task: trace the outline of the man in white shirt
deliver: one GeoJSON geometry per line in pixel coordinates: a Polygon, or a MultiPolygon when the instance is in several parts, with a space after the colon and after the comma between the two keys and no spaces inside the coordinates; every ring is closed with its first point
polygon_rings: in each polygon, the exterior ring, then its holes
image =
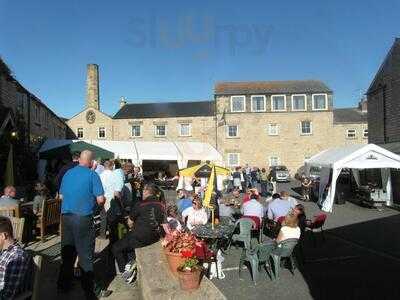
{"type": "Polygon", "coordinates": [[[242,214],[245,216],[255,216],[260,218],[260,223],[264,215],[264,209],[262,204],[256,199],[256,195],[252,195],[250,200],[246,202],[242,205],[242,214]]]}
{"type": "Polygon", "coordinates": [[[107,212],[110,208],[111,202],[115,197],[119,197],[123,187],[123,184],[122,187],[118,177],[113,171],[113,161],[106,161],[104,164],[104,171],[100,174],[100,178],[102,183],[106,200],[104,204],[104,208],[100,213],[101,220],[100,235],[101,239],[106,237],[107,220],[107,212]]]}

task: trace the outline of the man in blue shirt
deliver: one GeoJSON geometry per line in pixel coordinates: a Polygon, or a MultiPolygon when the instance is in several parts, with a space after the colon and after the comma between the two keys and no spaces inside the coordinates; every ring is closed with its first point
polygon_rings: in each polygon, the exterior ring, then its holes
{"type": "Polygon", "coordinates": [[[62,199],[62,232],[61,249],[62,263],[58,280],[58,288],[60,292],[68,292],[73,278],[73,267],[77,254],[79,259],[79,266],[82,271],[82,285],[87,299],[97,299],[94,285],[93,258],[95,243],[95,233],[93,221],[93,216],[96,204],[103,205],[105,201],[103,187],[99,176],[95,171],[91,170],[93,155],[91,151],[86,150],[81,152],[78,165],[66,172],[62,179],[60,190],[60,196],[62,199]]]}
{"type": "Polygon", "coordinates": [[[186,209],[190,207],[192,207],[192,198],[188,196],[188,192],[187,191],[182,189],[182,190],[179,191],[178,196],[178,200],[177,204],[180,215],[186,209]]]}

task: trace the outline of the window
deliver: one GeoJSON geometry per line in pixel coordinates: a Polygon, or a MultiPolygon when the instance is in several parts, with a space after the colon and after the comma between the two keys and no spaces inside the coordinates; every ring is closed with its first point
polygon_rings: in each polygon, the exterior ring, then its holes
{"type": "Polygon", "coordinates": [[[363,134],[363,138],[366,139],[368,138],[368,129],[364,129],[363,134]]]}
{"type": "Polygon", "coordinates": [[[245,110],[245,96],[231,96],[231,112],[244,112],[245,110]]]}
{"type": "Polygon", "coordinates": [[[167,136],[166,135],[166,125],[156,125],[155,128],[155,135],[159,137],[167,136]]]}
{"type": "Polygon", "coordinates": [[[228,125],[227,128],[227,137],[230,138],[238,137],[238,125],[228,125]]]}
{"type": "Polygon", "coordinates": [[[315,110],[327,110],[327,105],[328,107],[327,100],[327,94],[313,94],[312,97],[313,100],[312,105],[312,109],[315,110]]]}
{"type": "Polygon", "coordinates": [[[301,126],[300,131],[301,135],[311,135],[312,133],[312,125],[311,121],[301,121],[300,128],[301,126]]]}
{"type": "Polygon", "coordinates": [[[141,126],[139,125],[132,125],[131,132],[131,136],[134,137],[141,137],[141,126]]]}
{"type": "Polygon", "coordinates": [[[251,110],[255,112],[259,112],[266,111],[266,100],[265,96],[261,96],[263,95],[259,96],[251,96],[251,110]]]}
{"type": "Polygon", "coordinates": [[[191,134],[191,125],[187,123],[183,124],[180,124],[180,136],[190,136],[191,134]]]}
{"type": "Polygon", "coordinates": [[[98,138],[100,139],[104,139],[106,136],[106,132],[105,127],[99,127],[98,132],[98,138]]]}
{"type": "Polygon", "coordinates": [[[272,96],[271,97],[271,103],[272,111],[286,111],[286,96],[284,95],[274,95],[272,96]]]}
{"type": "Polygon", "coordinates": [[[84,136],[83,128],[77,128],[77,137],[79,138],[83,138],[84,136]]]}
{"type": "Polygon", "coordinates": [[[239,166],[240,162],[240,160],[239,153],[229,153],[227,154],[228,166],[234,167],[235,166],[239,166]]]}
{"type": "Polygon", "coordinates": [[[280,164],[280,162],[279,157],[275,156],[270,156],[269,159],[269,166],[276,166],[280,164]]]}
{"type": "Polygon", "coordinates": [[[279,128],[278,124],[274,124],[270,123],[272,124],[268,124],[268,135],[272,136],[276,136],[279,135],[279,128]]]}
{"type": "Polygon", "coordinates": [[[304,95],[292,95],[292,111],[303,111],[307,110],[306,99],[306,95],[302,94],[304,95]]]}
{"type": "Polygon", "coordinates": [[[346,137],[349,139],[355,139],[356,137],[356,130],[354,129],[348,129],[346,132],[346,137]]]}

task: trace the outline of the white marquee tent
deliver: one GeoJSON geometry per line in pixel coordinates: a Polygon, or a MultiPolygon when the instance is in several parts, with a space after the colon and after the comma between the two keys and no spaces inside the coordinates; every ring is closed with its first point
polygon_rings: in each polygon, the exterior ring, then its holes
{"type": "Polygon", "coordinates": [[[125,159],[131,159],[134,164],[142,165],[142,160],[168,160],[177,161],[179,169],[186,168],[189,160],[198,160],[202,161],[209,160],[218,164],[223,165],[223,156],[213,147],[210,144],[198,142],[175,142],[169,141],[161,142],[131,141],[119,141],[97,140],[65,140],[49,139],[44,142],[39,151],[42,152],[55,148],[72,143],[82,141],[97,146],[114,153],[116,158],[125,159]]]}
{"type": "Polygon", "coordinates": [[[321,167],[319,194],[319,202],[322,206],[323,211],[331,212],[333,207],[334,199],[336,188],[336,182],[342,170],[346,168],[351,169],[356,182],[360,184],[359,170],[366,169],[381,169],[382,184],[387,195],[387,204],[392,204],[392,198],[390,172],[390,168],[400,169],[400,156],[393,153],[383,148],[373,144],[355,145],[339,148],[328,149],[319,153],[305,161],[306,171],[307,173],[312,166],[321,167]],[[326,199],[322,199],[322,193],[329,182],[331,177],[331,183],[326,199]]]}

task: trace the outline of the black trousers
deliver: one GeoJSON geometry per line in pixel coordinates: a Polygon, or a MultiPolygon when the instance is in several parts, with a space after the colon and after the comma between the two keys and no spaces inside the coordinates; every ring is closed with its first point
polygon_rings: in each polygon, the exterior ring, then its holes
{"type": "Polygon", "coordinates": [[[140,248],[151,244],[156,241],[145,242],[138,240],[134,233],[135,232],[129,232],[125,237],[119,240],[113,244],[112,248],[112,252],[117,262],[120,272],[123,272],[126,264],[129,262],[129,258],[136,259],[135,250],[136,248],[140,248]]]}

